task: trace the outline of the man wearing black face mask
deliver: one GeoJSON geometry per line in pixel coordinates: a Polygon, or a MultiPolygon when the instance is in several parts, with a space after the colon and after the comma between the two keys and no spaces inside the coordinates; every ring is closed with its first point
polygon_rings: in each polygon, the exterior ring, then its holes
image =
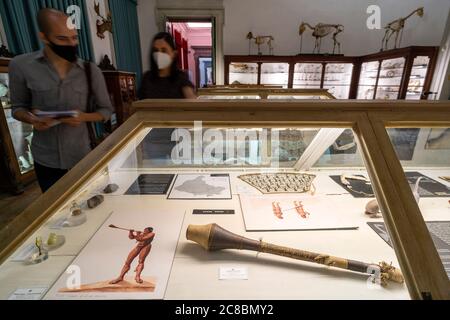
{"type": "Polygon", "coordinates": [[[87,105],[89,90],[85,63],[77,57],[78,43],[78,34],[76,29],[72,26],[68,17],[62,12],[52,9],[44,9],[39,12],[38,21],[40,30],[39,37],[45,46],[43,50],[29,54],[18,56],[12,60],[9,67],[11,98],[13,115],[17,120],[34,125],[34,135],[31,148],[35,164],[35,171],[43,193],[49,188],[91,151],[90,140],[87,123],[105,121],[109,119],[113,110],[102,73],[94,64],[90,64],[92,84],[91,88],[96,107],[95,112],[87,113],[87,105]],[[58,120],[36,116],[36,111],[78,111],[78,116],[58,120]]]}

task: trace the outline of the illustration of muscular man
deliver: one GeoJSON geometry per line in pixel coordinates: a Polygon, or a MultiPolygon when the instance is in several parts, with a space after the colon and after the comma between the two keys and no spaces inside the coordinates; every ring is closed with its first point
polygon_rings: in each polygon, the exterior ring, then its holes
{"type": "Polygon", "coordinates": [[[135,271],[136,273],[135,280],[138,284],[142,284],[141,274],[144,268],[145,261],[151,250],[152,246],[151,244],[156,234],[153,232],[153,228],[149,227],[144,230],[144,232],[129,230],[129,239],[138,241],[136,247],[130,252],[124,265],[121,272],[120,276],[116,279],[110,282],[110,284],[116,284],[124,280],[125,275],[127,274],[131,267],[132,263],[137,256],[139,256],[139,263],[135,271]]]}

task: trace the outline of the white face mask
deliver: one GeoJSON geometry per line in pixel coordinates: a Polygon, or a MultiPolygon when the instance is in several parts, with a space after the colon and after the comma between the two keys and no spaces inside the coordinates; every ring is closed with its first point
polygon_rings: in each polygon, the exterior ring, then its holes
{"type": "Polygon", "coordinates": [[[165,69],[166,68],[170,66],[172,62],[172,59],[168,54],[160,52],[154,52],[153,55],[153,57],[157,65],[159,70],[165,69]]]}

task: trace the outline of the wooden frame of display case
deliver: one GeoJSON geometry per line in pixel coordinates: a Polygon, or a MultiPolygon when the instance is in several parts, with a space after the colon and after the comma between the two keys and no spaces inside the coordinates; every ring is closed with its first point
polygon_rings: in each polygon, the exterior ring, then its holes
{"type": "MultiPolygon", "coordinates": [[[[361,69],[362,63],[373,61],[379,61],[401,57],[405,57],[405,66],[401,82],[399,94],[399,99],[405,99],[414,60],[416,56],[427,56],[431,59],[427,72],[423,89],[424,92],[429,92],[437,60],[438,51],[438,47],[412,46],[411,47],[389,50],[364,56],[354,57],[338,55],[329,55],[309,54],[293,56],[264,56],[252,55],[248,56],[242,55],[229,55],[224,57],[225,66],[224,83],[229,84],[229,71],[231,62],[240,63],[258,63],[258,70],[257,85],[261,85],[261,65],[268,62],[275,63],[289,63],[289,69],[288,88],[292,88],[294,80],[294,68],[296,63],[321,63],[323,64],[320,88],[324,86],[325,65],[333,63],[353,63],[353,68],[349,94],[349,99],[356,99],[358,90],[361,69]]],[[[421,99],[427,99],[427,96],[422,96],[421,99]]]]}
{"type": "Polygon", "coordinates": [[[450,102],[425,102],[421,103],[406,101],[384,102],[353,102],[332,100],[283,102],[271,101],[207,101],[189,100],[183,101],[159,100],[135,102],[136,113],[122,126],[111,135],[47,192],[42,196],[5,230],[0,232],[0,261],[2,262],[57,210],[93,176],[98,172],[142,129],[148,127],[182,127],[191,126],[194,121],[203,120],[203,127],[228,127],[232,128],[253,126],[274,127],[291,127],[352,128],[361,149],[366,167],[383,213],[383,217],[392,239],[395,251],[412,299],[450,299],[450,283],[411,191],[400,163],[390,142],[385,125],[443,126],[450,127],[450,102]]]}
{"type": "Polygon", "coordinates": [[[281,96],[317,96],[323,97],[326,99],[337,99],[325,89],[294,89],[272,88],[260,87],[262,88],[205,88],[197,90],[197,94],[200,98],[200,96],[258,96],[262,99],[268,99],[268,96],[272,95],[281,96]]]}
{"type": "Polygon", "coordinates": [[[279,85],[265,85],[239,84],[232,84],[228,85],[210,85],[206,88],[201,88],[204,89],[244,89],[249,88],[258,89],[271,89],[269,88],[278,89],[282,89],[283,87],[279,85]]]}
{"type": "MultiPolygon", "coordinates": [[[[34,169],[22,174],[18,162],[5,115],[2,108],[0,115],[0,140],[1,144],[0,149],[4,155],[2,157],[0,166],[5,177],[1,177],[5,183],[1,183],[0,187],[7,187],[15,193],[19,193],[23,192],[23,187],[36,179],[36,177],[34,169]]],[[[10,60],[2,58],[0,61],[0,73],[7,73],[10,60]]],[[[0,177],[2,174],[0,171],[0,177]]]]}

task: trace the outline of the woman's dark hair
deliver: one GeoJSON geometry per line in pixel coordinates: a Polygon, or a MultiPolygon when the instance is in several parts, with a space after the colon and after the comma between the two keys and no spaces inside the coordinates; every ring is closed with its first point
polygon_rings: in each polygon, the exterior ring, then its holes
{"type": "MultiPolygon", "coordinates": [[[[154,50],[153,52],[153,47],[156,40],[164,40],[173,50],[177,50],[175,42],[171,34],[167,32],[161,32],[157,34],[156,34],[153,39],[151,44],[150,55],[150,68],[151,78],[155,79],[160,77],[159,76],[159,70],[155,60],[153,56],[154,50]]],[[[180,71],[177,66],[177,62],[175,59],[172,63],[171,67],[170,78],[173,79],[177,76],[180,71]]]]}

